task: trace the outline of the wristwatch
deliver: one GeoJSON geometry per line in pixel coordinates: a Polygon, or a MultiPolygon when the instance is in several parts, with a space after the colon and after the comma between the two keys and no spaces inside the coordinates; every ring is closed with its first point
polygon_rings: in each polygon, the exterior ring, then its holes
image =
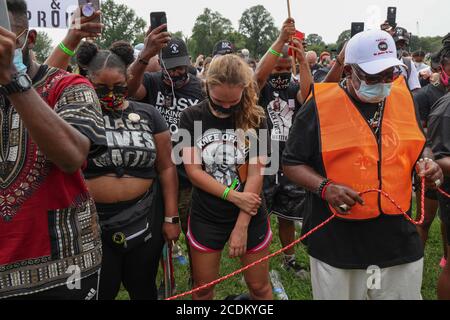
{"type": "Polygon", "coordinates": [[[174,216],[176,217],[165,217],[164,220],[165,223],[174,224],[178,224],[180,223],[180,219],[179,216],[174,216]]]}
{"type": "Polygon", "coordinates": [[[0,93],[1,95],[5,95],[7,96],[12,94],[25,92],[31,89],[32,87],[32,81],[29,76],[25,73],[14,74],[12,80],[9,84],[5,85],[4,86],[0,85],[0,93]]]}

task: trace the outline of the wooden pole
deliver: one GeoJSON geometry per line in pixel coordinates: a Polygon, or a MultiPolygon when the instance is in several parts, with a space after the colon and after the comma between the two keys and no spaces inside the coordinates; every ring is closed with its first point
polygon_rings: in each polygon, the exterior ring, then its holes
{"type": "MultiPolygon", "coordinates": [[[[297,74],[296,65],[296,55],[295,51],[293,51],[292,62],[292,71],[294,76],[298,75],[297,74]]],[[[291,10],[290,0],[287,0],[287,4],[288,14],[289,19],[293,18],[292,17],[291,10]]],[[[293,43],[293,37],[290,38],[291,42],[293,43]]]]}
{"type": "Polygon", "coordinates": [[[292,17],[291,12],[290,0],[287,0],[288,15],[289,19],[290,18],[292,17]]]}

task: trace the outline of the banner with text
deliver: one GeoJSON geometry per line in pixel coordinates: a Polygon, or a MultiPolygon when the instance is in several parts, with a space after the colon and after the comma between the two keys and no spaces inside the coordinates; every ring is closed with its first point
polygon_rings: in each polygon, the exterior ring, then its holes
{"type": "Polygon", "coordinates": [[[70,20],[72,14],[78,6],[78,0],[27,0],[28,12],[28,17],[30,28],[68,28],[70,20]]]}

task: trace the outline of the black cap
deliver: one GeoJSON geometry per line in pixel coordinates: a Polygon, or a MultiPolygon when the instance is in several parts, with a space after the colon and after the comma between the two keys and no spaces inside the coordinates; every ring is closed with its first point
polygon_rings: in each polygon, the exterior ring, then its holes
{"type": "Polygon", "coordinates": [[[166,47],[162,49],[162,53],[160,58],[163,60],[166,69],[171,69],[182,66],[188,66],[191,64],[187,47],[184,41],[173,37],[166,47]]]}
{"type": "Polygon", "coordinates": [[[411,35],[406,29],[401,27],[397,27],[395,30],[394,36],[393,37],[395,42],[397,43],[397,42],[402,40],[406,41],[407,44],[409,44],[411,36],[411,35]]]}
{"type": "Polygon", "coordinates": [[[217,55],[224,55],[231,54],[235,52],[235,47],[230,41],[226,40],[221,40],[215,44],[213,52],[213,57],[217,55]]]}

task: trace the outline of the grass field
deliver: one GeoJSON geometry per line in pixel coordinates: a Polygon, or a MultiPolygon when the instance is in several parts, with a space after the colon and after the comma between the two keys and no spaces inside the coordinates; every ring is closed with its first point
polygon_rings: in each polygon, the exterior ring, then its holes
{"type": "MultiPolygon", "coordinates": [[[[439,262],[442,256],[442,245],[440,233],[440,223],[437,218],[432,226],[426,249],[424,273],[422,292],[423,298],[427,300],[436,300],[436,288],[437,282],[440,272],[439,262]]],[[[290,300],[312,300],[312,289],[309,281],[301,281],[291,274],[281,268],[281,259],[279,255],[270,261],[270,270],[274,269],[278,271],[287,294],[290,300]]],[[[215,295],[215,299],[220,300],[231,294],[240,294],[248,291],[242,280],[242,276],[238,275],[216,286],[215,295]]],[[[177,293],[181,293],[189,290],[188,285],[188,266],[181,266],[174,260],[176,284],[177,284],[177,293]]],[[[226,275],[240,268],[239,260],[227,258],[228,249],[226,248],[223,255],[221,266],[221,275],[226,275]]],[[[274,235],[271,247],[271,252],[278,251],[281,247],[278,235],[278,229],[276,219],[272,216],[272,228],[274,235]]],[[[296,253],[298,261],[307,267],[309,264],[305,248],[299,244],[296,248],[296,253]]],[[[126,291],[122,290],[116,299],[123,300],[128,299],[128,295],[126,291]]],[[[180,239],[184,252],[186,253],[184,238],[180,239]]],[[[191,299],[189,296],[184,299],[191,299]]]]}

